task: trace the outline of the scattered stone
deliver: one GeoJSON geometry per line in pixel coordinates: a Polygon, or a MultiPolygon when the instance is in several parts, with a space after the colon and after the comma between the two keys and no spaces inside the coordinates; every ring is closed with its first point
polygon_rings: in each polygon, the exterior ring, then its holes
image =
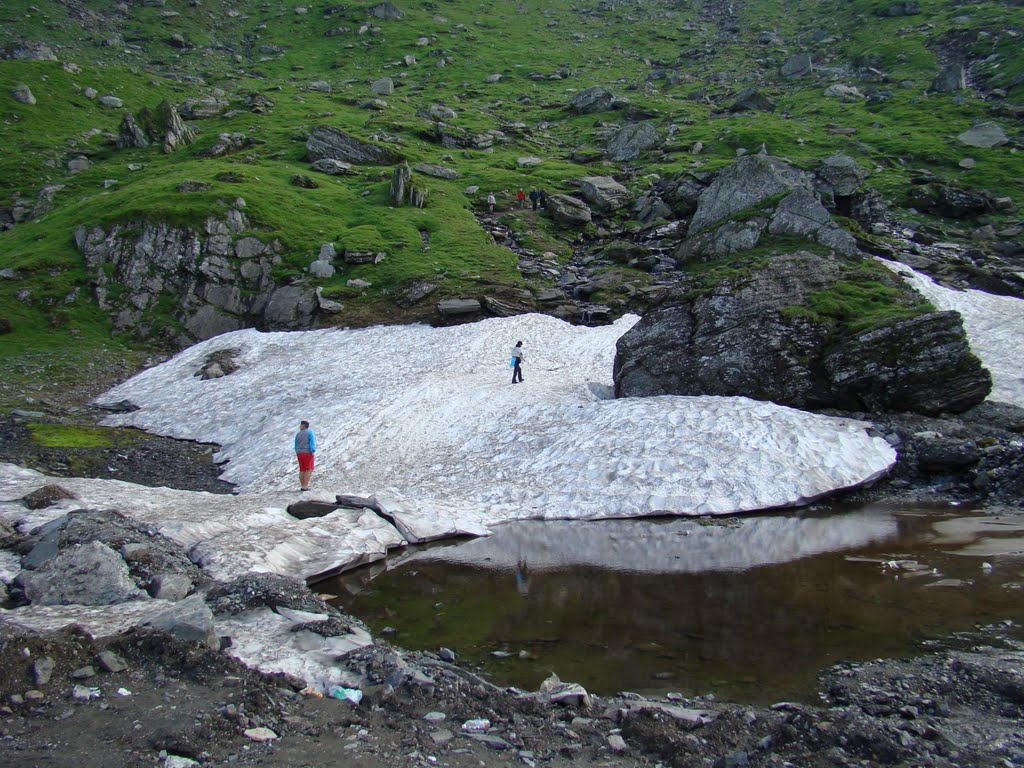
{"type": "Polygon", "coordinates": [[[69,676],[73,679],[80,680],[88,679],[96,676],[97,673],[94,667],[88,665],[72,671],[69,676]]]}
{"type": "Polygon", "coordinates": [[[98,662],[102,670],[109,673],[116,673],[124,671],[127,667],[127,663],[117,654],[112,651],[104,650],[98,654],[98,662]]]}
{"type": "Polygon", "coordinates": [[[38,688],[46,686],[50,681],[55,666],[53,660],[48,657],[44,657],[35,661],[33,665],[33,675],[34,685],[38,688]]]}
{"type": "Polygon", "coordinates": [[[961,144],[978,148],[992,148],[1008,144],[1008,138],[1000,125],[992,122],[984,122],[978,124],[958,135],[956,140],[961,144]]]}
{"type": "Polygon", "coordinates": [[[319,188],[319,184],[309,176],[302,174],[296,174],[291,177],[290,182],[294,186],[306,189],[315,189],[319,188]]]}
{"type": "Polygon", "coordinates": [[[36,98],[32,93],[28,85],[24,83],[19,83],[11,92],[13,98],[20,103],[31,106],[36,104],[36,98]]]}
{"type": "MultiPolygon", "coordinates": [[[[73,494],[57,484],[47,484],[23,497],[21,501],[28,509],[35,510],[46,508],[61,501],[75,498],[73,494]]],[[[37,418],[45,416],[41,412],[28,418],[37,418]]]]}
{"type": "Polygon", "coordinates": [[[930,90],[939,93],[951,93],[964,90],[966,89],[965,71],[961,64],[951,63],[944,66],[936,76],[931,83],[930,90]]]}
{"type": "Polygon", "coordinates": [[[260,743],[272,741],[279,738],[277,734],[269,728],[261,726],[244,730],[245,737],[255,742],[260,743]]]}
{"type": "Polygon", "coordinates": [[[358,175],[360,172],[349,163],[332,159],[326,158],[315,161],[312,165],[312,169],[321,173],[334,176],[349,175],[358,175]]]}
{"type": "Polygon", "coordinates": [[[812,59],[808,53],[799,53],[787,58],[780,69],[782,76],[793,79],[805,77],[812,73],[813,69],[812,59]]]}
{"type": "Polygon", "coordinates": [[[737,93],[731,105],[726,110],[730,112],[751,111],[774,112],[777,106],[755,88],[747,88],[737,93]]]}
{"type": "Polygon", "coordinates": [[[608,159],[617,162],[627,161],[636,159],[643,151],[657,145],[660,141],[656,128],[651,123],[643,122],[641,123],[631,123],[624,126],[614,134],[608,143],[606,152],[608,159]]]}
{"type": "Polygon", "coordinates": [[[413,170],[426,175],[447,180],[453,180],[459,178],[459,172],[453,169],[438,165],[427,163],[419,163],[413,167],[413,170]]]}
{"type": "Polygon", "coordinates": [[[442,316],[449,317],[471,315],[478,314],[482,308],[478,299],[447,299],[437,303],[437,310],[442,316]]]}
{"type": "Polygon", "coordinates": [[[628,751],[629,748],[620,734],[613,734],[607,737],[607,741],[610,748],[613,752],[619,753],[628,751]]]}
{"type": "Polygon", "coordinates": [[[632,197],[628,189],[610,176],[592,176],[579,179],[580,192],[593,207],[599,211],[606,212],[617,210],[626,206],[630,203],[632,197]]]}
{"type": "Polygon", "coordinates": [[[99,105],[110,108],[123,108],[123,101],[119,98],[112,95],[105,95],[99,98],[99,105]]]}
{"type": "Polygon", "coordinates": [[[389,77],[384,77],[373,82],[370,87],[371,92],[377,95],[384,96],[391,95],[394,91],[394,81],[389,77]]]}
{"type": "Polygon", "coordinates": [[[592,220],[592,214],[590,208],[583,202],[573,197],[562,194],[556,194],[547,196],[547,209],[553,219],[564,224],[576,226],[588,223],[592,220]]]}

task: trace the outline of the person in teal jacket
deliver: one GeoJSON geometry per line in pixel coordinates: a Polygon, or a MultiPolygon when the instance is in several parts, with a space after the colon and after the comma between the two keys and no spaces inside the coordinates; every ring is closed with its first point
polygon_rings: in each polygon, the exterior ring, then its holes
{"type": "Polygon", "coordinates": [[[308,491],[314,466],[314,457],[316,449],[315,435],[311,429],[308,421],[302,420],[300,424],[300,430],[295,434],[294,447],[299,467],[300,491],[308,491]]]}

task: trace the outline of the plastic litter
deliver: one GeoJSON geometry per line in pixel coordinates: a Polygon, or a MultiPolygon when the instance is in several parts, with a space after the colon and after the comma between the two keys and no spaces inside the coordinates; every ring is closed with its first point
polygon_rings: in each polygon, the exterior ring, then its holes
{"type": "Polygon", "coordinates": [[[328,692],[329,696],[336,699],[349,701],[353,704],[359,704],[363,697],[362,690],[347,688],[340,686],[332,686],[328,692]]]}
{"type": "Polygon", "coordinates": [[[462,730],[471,733],[478,733],[487,731],[490,727],[490,721],[484,718],[468,719],[462,725],[462,730]]]}

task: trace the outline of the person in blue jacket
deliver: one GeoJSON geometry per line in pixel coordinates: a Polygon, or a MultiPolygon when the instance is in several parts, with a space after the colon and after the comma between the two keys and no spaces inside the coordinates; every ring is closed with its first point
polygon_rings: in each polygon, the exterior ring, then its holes
{"type": "Polygon", "coordinates": [[[314,432],[310,428],[309,422],[304,420],[300,422],[300,430],[295,434],[294,447],[299,467],[300,491],[308,491],[314,466],[314,458],[316,447],[314,432]]]}

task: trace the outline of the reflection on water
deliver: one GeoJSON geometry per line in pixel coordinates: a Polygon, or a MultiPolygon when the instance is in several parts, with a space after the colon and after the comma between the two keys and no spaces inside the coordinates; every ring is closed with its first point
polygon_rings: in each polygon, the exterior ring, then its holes
{"type": "Polygon", "coordinates": [[[872,508],[824,515],[783,515],[723,520],[523,522],[500,527],[491,537],[405,552],[388,562],[319,585],[319,590],[339,594],[341,604],[379,631],[388,625],[397,629],[396,644],[408,648],[452,648],[464,662],[483,664],[495,682],[533,689],[553,671],[598,693],[631,690],[644,693],[684,692],[753,702],[812,697],[816,672],[836,660],[912,655],[923,650],[922,642],[996,620],[1024,621],[1022,537],[1024,518],[961,512],[872,508]]]}

